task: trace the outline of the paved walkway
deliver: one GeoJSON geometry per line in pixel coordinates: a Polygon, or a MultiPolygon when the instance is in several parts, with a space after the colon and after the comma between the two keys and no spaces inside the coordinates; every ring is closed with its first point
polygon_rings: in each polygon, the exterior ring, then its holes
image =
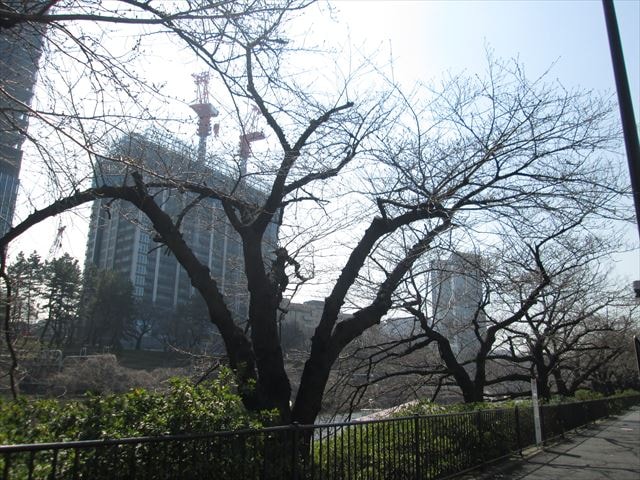
{"type": "Polygon", "coordinates": [[[544,448],[544,450],[520,461],[510,461],[475,477],[481,479],[546,480],[640,480],[640,406],[620,416],[609,419],[571,435],[564,441],[556,445],[544,448]]]}

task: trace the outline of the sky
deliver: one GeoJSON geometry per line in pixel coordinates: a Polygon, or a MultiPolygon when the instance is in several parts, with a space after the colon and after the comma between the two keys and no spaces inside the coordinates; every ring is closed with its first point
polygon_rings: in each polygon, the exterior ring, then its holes
{"type": "MultiPolygon", "coordinates": [[[[601,0],[578,0],[418,1],[385,1],[339,0],[333,3],[337,10],[334,15],[350,32],[351,40],[360,39],[371,49],[377,44],[382,55],[392,55],[394,77],[409,87],[414,81],[437,82],[444,72],[482,74],[486,69],[486,53],[489,49],[496,58],[505,59],[517,58],[524,67],[528,77],[535,78],[548,71],[548,78],[557,80],[567,88],[579,88],[615,96],[615,85],[601,0]]],[[[640,0],[616,0],[615,6],[637,124],[640,120],[640,0]]],[[[636,225],[629,225],[627,236],[633,251],[614,256],[612,266],[614,275],[624,282],[640,278],[640,246],[636,225]]]]}
{"type": "MultiPolygon", "coordinates": [[[[365,37],[385,43],[392,42],[396,77],[425,80],[436,79],[446,71],[458,72],[464,70],[474,73],[485,69],[485,49],[490,48],[500,58],[518,58],[524,65],[529,76],[537,76],[553,66],[551,75],[567,85],[574,85],[589,89],[611,90],[614,85],[601,2],[597,0],[583,1],[576,0],[494,1],[374,1],[340,0],[335,2],[336,8],[343,12],[354,37],[365,37]]],[[[634,98],[638,100],[640,69],[640,35],[638,31],[640,22],[640,2],[636,0],[624,0],[615,2],[634,98]]]]}
{"type": "MultiPolygon", "coordinates": [[[[489,49],[496,58],[505,59],[518,58],[530,78],[537,77],[550,69],[549,76],[569,88],[578,87],[604,93],[616,93],[601,2],[597,0],[473,1],[404,1],[336,0],[331,3],[333,21],[328,19],[325,8],[314,7],[303,15],[302,21],[312,25],[318,43],[330,41],[342,48],[366,55],[371,51],[399,83],[409,88],[417,82],[437,82],[446,72],[457,73],[482,74],[486,69],[486,53],[489,49]]],[[[86,238],[86,210],[75,217],[68,217],[61,222],[54,221],[28,232],[12,248],[12,252],[37,250],[42,256],[48,257],[58,226],[65,225],[58,254],[67,251],[83,261],[86,238]]],[[[617,0],[615,4],[635,109],[636,120],[640,119],[640,0],[617,0]]],[[[616,272],[629,280],[640,278],[640,256],[637,250],[617,257],[616,272]]],[[[192,99],[191,90],[183,88],[185,84],[192,85],[189,68],[167,69],[165,65],[166,82],[178,91],[184,91],[185,103],[192,99]]],[[[637,247],[638,243],[635,227],[629,226],[629,238],[637,247]]],[[[23,198],[19,198],[23,215],[28,209],[23,198]]]]}

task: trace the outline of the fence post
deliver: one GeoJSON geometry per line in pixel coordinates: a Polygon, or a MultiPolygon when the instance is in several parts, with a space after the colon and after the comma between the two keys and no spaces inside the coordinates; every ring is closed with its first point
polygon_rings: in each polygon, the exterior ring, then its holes
{"type": "MultiPolygon", "coordinates": [[[[10,453],[8,454],[4,454],[3,456],[4,464],[3,473],[3,477],[1,478],[8,479],[9,477],[9,473],[11,469],[11,455],[10,453]]],[[[33,470],[32,468],[29,468],[28,471],[29,476],[31,477],[33,470]]]]}
{"type": "Polygon", "coordinates": [[[298,463],[299,453],[299,438],[300,440],[299,431],[299,426],[298,422],[293,422],[292,426],[291,424],[293,434],[292,437],[293,446],[292,444],[292,455],[291,462],[292,460],[291,471],[291,475],[292,480],[298,480],[299,476],[299,467],[298,463]]]}
{"type": "Polygon", "coordinates": [[[523,455],[522,450],[521,429],[520,422],[519,410],[518,406],[515,406],[515,422],[516,434],[517,448],[519,452],[520,456],[522,456],[523,455]]]}
{"type": "Polygon", "coordinates": [[[415,471],[415,475],[416,480],[420,480],[422,477],[421,465],[420,450],[420,419],[419,414],[414,414],[414,441],[415,471]]]}

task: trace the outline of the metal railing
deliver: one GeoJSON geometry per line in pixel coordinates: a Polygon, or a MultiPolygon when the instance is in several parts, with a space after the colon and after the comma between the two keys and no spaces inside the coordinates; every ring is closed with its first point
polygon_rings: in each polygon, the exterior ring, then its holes
{"type": "MultiPolygon", "coordinates": [[[[0,446],[0,472],[5,480],[40,479],[218,479],[326,479],[330,480],[347,479],[438,479],[447,477],[509,455],[535,443],[532,408],[485,410],[463,413],[315,425],[296,425],[206,434],[0,446]]],[[[605,416],[618,413],[640,401],[639,395],[568,404],[541,406],[542,438],[549,439],[605,416]]]]}

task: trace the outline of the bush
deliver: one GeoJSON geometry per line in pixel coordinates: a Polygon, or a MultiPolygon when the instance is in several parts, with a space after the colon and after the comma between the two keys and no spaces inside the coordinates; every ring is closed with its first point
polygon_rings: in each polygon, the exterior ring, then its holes
{"type": "MultiPolygon", "coordinates": [[[[234,391],[235,387],[230,372],[224,370],[217,379],[196,386],[186,379],[173,378],[166,393],[154,392],[139,388],[123,394],[98,395],[92,392],[80,400],[61,401],[53,400],[36,400],[0,401],[0,443],[7,444],[147,436],[218,431],[261,426],[268,415],[255,416],[246,412],[239,397],[234,391]]],[[[78,379],[78,384],[90,386],[92,379],[78,379]]],[[[108,363],[104,370],[106,375],[113,375],[113,370],[108,363]]],[[[111,385],[117,385],[122,379],[114,374],[111,385]]]]}
{"type": "Polygon", "coordinates": [[[153,388],[155,378],[146,371],[129,369],[119,365],[116,356],[112,354],[105,354],[85,357],[67,366],[60,372],[47,379],[51,389],[59,396],[67,394],[74,395],[81,395],[87,392],[91,392],[99,394],[122,393],[127,391],[134,386],[142,388],[153,388]]]}
{"type": "Polygon", "coordinates": [[[573,398],[577,401],[583,401],[594,400],[604,398],[604,395],[598,392],[592,390],[582,389],[578,389],[574,394],[573,398]]]}
{"type": "Polygon", "coordinates": [[[439,404],[426,400],[414,402],[402,408],[397,409],[392,416],[397,418],[415,415],[421,415],[425,416],[452,413],[461,413],[472,412],[481,410],[511,409],[517,407],[530,406],[530,400],[509,400],[497,402],[457,403],[459,404],[439,404]]]}

